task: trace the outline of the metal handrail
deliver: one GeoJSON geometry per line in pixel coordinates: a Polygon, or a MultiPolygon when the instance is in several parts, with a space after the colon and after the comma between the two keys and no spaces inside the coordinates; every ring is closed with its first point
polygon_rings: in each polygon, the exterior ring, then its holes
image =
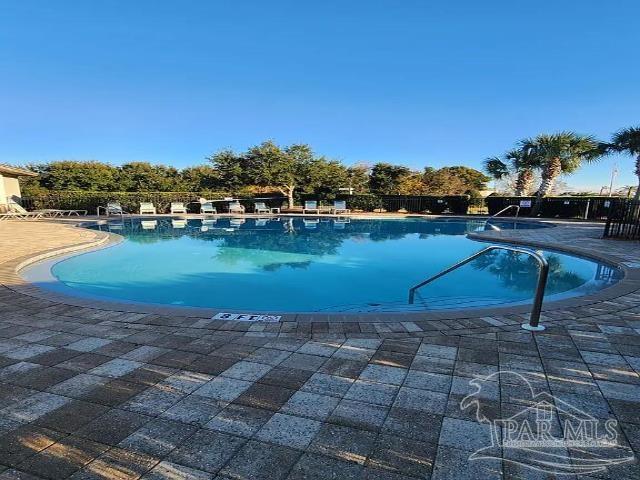
{"type": "Polygon", "coordinates": [[[459,262],[418,284],[409,289],[409,304],[413,304],[415,299],[415,292],[424,286],[458,268],[463,266],[482,255],[493,250],[505,250],[528,255],[534,258],[538,263],[540,267],[534,298],[533,306],[528,324],[522,324],[522,328],[531,331],[541,331],[546,328],[539,324],[540,317],[545,290],[547,282],[549,267],[547,260],[540,253],[526,249],[508,246],[498,245],[491,245],[481,250],[459,262]]]}
{"type": "Polygon", "coordinates": [[[509,205],[493,215],[492,215],[488,218],[493,218],[497,217],[502,213],[506,212],[512,208],[516,208],[516,213],[515,217],[517,218],[521,207],[519,205],[513,204],[509,205]]]}

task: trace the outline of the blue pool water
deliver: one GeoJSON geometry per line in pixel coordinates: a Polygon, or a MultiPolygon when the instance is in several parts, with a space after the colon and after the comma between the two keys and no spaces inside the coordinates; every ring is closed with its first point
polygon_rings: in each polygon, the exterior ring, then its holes
{"type": "MultiPolygon", "coordinates": [[[[94,227],[124,235],[125,241],[113,247],[68,258],[53,265],[51,271],[58,282],[45,282],[45,287],[116,300],[227,309],[251,312],[327,312],[400,311],[475,307],[531,301],[537,275],[537,265],[528,256],[504,252],[491,253],[423,288],[412,307],[407,302],[408,288],[487,245],[468,239],[466,233],[491,228],[545,228],[541,224],[495,221],[489,226],[481,220],[408,218],[400,219],[351,220],[287,218],[261,220],[220,218],[208,221],[159,219],[142,222],[130,219],[94,227]]],[[[592,261],[553,252],[544,252],[551,266],[546,298],[561,298],[584,294],[603,287],[616,277],[616,270],[592,261]]]]}

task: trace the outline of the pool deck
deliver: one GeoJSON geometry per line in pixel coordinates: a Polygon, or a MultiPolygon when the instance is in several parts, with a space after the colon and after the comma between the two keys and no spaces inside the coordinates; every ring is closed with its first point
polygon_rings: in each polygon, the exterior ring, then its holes
{"type": "MultiPolygon", "coordinates": [[[[600,239],[603,224],[556,222],[556,228],[482,233],[482,239],[551,247],[623,265],[626,277],[619,284],[589,297],[546,304],[542,319],[546,331],[533,334],[519,328],[527,320],[526,307],[420,314],[370,314],[354,317],[288,315],[276,323],[215,321],[205,312],[140,307],[109,302],[90,302],[51,295],[25,283],[15,270],[32,261],[63,252],[103,247],[115,239],[111,236],[58,221],[4,221],[0,227],[0,479],[28,478],[263,479],[512,479],[555,478],[515,462],[522,454],[509,448],[495,449],[491,459],[468,460],[473,451],[491,446],[490,427],[472,408],[462,409],[459,402],[476,389],[468,381],[500,372],[513,372],[486,380],[478,396],[481,412],[487,419],[508,418],[531,405],[532,393],[523,383],[526,378],[535,393],[548,394],[558,408],[571,404],[600,424],[616,418],[619,446],[604,451],[607,459],[628,457],[640,452],[640,243],[600,239]]],[[[640,468],[634,460],[581,478],[640,478],[640,468]]],[[[580,448],[568,447],[561,457],[578,465],[580,448]]],[[[562,415],[553,414],[558,429],[564,428],[562,415]]]]}

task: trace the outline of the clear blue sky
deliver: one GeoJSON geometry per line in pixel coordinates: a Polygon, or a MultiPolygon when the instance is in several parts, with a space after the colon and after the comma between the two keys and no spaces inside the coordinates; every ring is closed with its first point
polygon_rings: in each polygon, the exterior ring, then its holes
{"type": "MultiPolygon", "coordinates": [[[[349,163],[387,161],[417,167],[463,164],[479,168],[484,157],[499,154],[521,137],[565,129],[606,137],[620,127],[640,124],[640,63],[638,59],[640,4],[637,0],[542,0],[534,1],[324,0],[320,1],[112,0],[0,0],[0,161],[16,164],[61,159],[96,159],[116,164],[137,159],[183,166],[202,163],[205,155],[225,147],[241,149],[269,138],[281,143],[309,142],[317,152],[349,163]]],[[[613,158],[568,179],[569,185],[598,187],[607,184],[613,158]]],[[[631,158],[620,158],[620,183],[634,183],[631,158]]]]}

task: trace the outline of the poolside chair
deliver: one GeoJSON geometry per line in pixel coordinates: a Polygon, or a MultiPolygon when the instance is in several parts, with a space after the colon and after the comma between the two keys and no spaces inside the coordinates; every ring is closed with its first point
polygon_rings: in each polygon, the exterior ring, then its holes
{"type": "Polygon", "coordinates": [[[170,213],[173,214],[186,214],[187,212],[183,202],[171,202],[170,207],[170,213]]]}
{"type": "Polygon", "coordinates": [[[350,209],[347,209],[345,200],[337,200],[333,202],[333,206],[331,209],[331,213],[336,214],[338,214],[338,212],[343,213],[350,213],[350,209]]]}
{"type": "Polygon", "coordinates": [[[230,202],[228,206],[229,213],[237,213],[244,214],[245,212],[245,207],[238,201],[233,201],[235,202],[230,202]]]}
{"type": "Polygon", "coordinates": [[[107,216],[114,215],[124,215],[124,212],[119,202],[108,202],[106,206],[97,206],[96,211],[97,215],[100,216],[100,211],[103,210],[107,216]]]}
{"type": "Polygon", "coordinates": [[[2,215],[6,218],[12,218],[25,220],[30,219],[39,219],[43,217],[43,212],[38,211],[34,212],[30,212],[25,209],[19,204],[11,200],[8,205],[9,210],[10,211],[2,215]]]}
{"type": "Polygon", "coordinates": [[[200,206],[200,213],[203,214],[213,214],[213,215],[217,214],[217,208],[213,206],[212,202],[202,202],[200,206]]]}
{"type": "Polygon", "coordinates": [[[156,208],[153,204],[152,202],[141,202],[140,205],[140,209],[139,211],[141,215],[146,214],[153,214],[153,215],[157,214],[156,208]]]}
{"type": "MultiPolygon", "coordinates": [[[[272,213],[270,208],[267,206],[265,202],[255,202],[254,205],[254,213],[257,214],[265,213],[269,214],[272,213]]],[[[279,214],[279,210],[278,208],[278,212],[279,214]]]]}
{"type": "Polygon", "coordinates": [[[310,200],[312,201],[305,201],[304,204],[303,210],[303,214],[305,214],[308,212],[314,212],[318,214],[320,214],[320,210],[318,206],[318,202],[314,200],[310,200]]]}

